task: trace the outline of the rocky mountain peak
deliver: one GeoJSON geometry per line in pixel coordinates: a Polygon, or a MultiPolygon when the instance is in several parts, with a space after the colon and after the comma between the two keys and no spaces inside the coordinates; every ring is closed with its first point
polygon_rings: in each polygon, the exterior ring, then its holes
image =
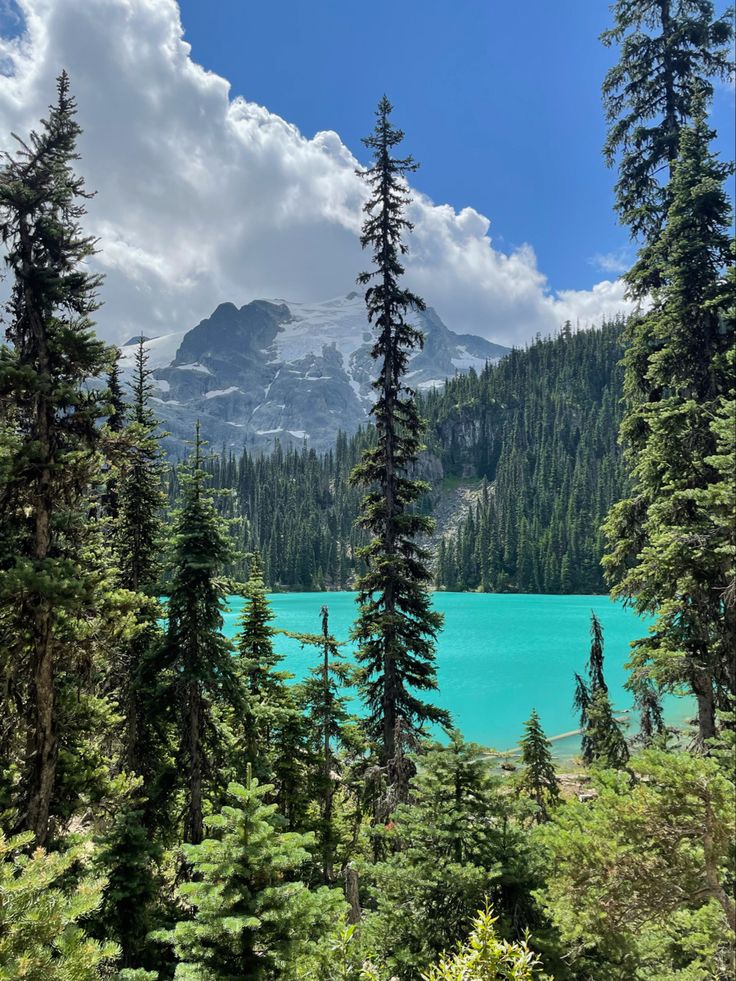
{"type": "MultiPolygon", "coordinates": [[[[311,304],[258,299],[239,307],[229,302],[220,303],[210,316],[188,331],[145,341],[157,389],[155,408],[167,432],[170,451],[181,453],[191,436],[196,418],[201,421],[204,436],[212,445],[268,451],[278,439],[282,444],[307,444],[321,451],[332,446],[339,430],[351,433],[367,420],[373,396],[371,385],[374,369],[370,353],[374,336],[366,317],[362,294],[353,291],[342,297],[311,304]]],[[[433,308],[416,314],[416,322],[425,334],[425,347],[412,356],[408,382],[418,388],[440,385],[456,373],[481,368],[509,350],[475,335],[459,335],[449,330],[433,308]]],[[[131,366],[137,339],[123,347],[122,367],[131,366]]]]}

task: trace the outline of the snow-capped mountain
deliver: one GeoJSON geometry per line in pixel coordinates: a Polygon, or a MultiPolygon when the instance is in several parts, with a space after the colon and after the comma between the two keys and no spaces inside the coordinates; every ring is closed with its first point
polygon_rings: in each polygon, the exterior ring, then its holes
{"type": "MultiPolygon", "coordinates": [[[[366,421],[373,398],[371,382],[375,367],[370,356],[372,337],[362,296],[352,291],[346,296],[311,304],[259,299],[238,308],[232,303],[222,303],[211,316],[190,330],[145,340],[156,388],[154,408],[169,434],[169,449],[177,453],[192,436],[195,420],[201,420],[203,434],[213,447],[268,449],[278,439],[284,444],[306,444],[321,450],[332,446],[339,429],[351,433],[366,421]]],[[[501,358],[509,349],[473,335],[459,335],[449,330],[432,308],[416,315],[416,323],[425,333],[425,348],[412,356],[408,380],[416,389],[440,385],[450,376],[501,358]]],[[[122,349],[121,365],[125,373],[131,368],[138,339],[132,338],[122,349]]]]}

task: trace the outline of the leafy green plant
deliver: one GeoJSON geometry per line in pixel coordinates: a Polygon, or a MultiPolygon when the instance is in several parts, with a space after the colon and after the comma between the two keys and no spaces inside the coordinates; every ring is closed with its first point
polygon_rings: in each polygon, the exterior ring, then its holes
{"type": "Polygon", "coordinates": [[[527,940],[514,943],[498,939],[494,927],[497,921],[490,908],[478,912],[468,941],[460,945],[455,952],[443,955],[438,964],[421,976],[424,981],[532,981],[535,977],[541,981],[542,975],[534,972],[540,962],[529,946],[527,940]]]}

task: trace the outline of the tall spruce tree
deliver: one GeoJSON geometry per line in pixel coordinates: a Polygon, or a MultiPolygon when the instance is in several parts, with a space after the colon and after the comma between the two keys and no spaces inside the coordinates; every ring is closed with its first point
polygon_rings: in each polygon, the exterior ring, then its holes
{"type": "Polygon", "coordinates": [[[78,689],[77,659],[83,646],[74,630],[102,605],[103,585],[97,561],[85,551],[96,524],[90,520],[92,490],[101,482],[96,448],[107,392],[85,384],[91,379],[103,379],[112,357],[108,349],[94,337],[91,317],[98,305],[95,295],[101,279],[88,270],[87,261],[94,252],[94,242],[81,230],[86,194],[83,180],[73,171],[80,130],[66,72],[57,79],[57,99],[40,129],[7,160],[0,174],[0,235],[6,250],[5,260],[13,278],[6,335],[11,345],[0,350],[0,399],[5,437],[0,514],[13,533],[4,535],[5,552],[0,558],[3,647],[10,662],[18,701],[22,706],[24,804],[20,823],[42,843],[46,838],[57,775],[59,740],[59,686],[62,676],[78,689]]]}
{"type": "Polygon", "coordinates": [[[362,248],[371,248],[374,269],[359,276],[359,283],[368,286],[365,296],[368,316],[377,336],[371,353],[380,371],[375,381],[376,401],[371,411],[376,429],[376,444],[367,449],[350,479],[368,488],[359,522],[373,537],[360,553],[368,569],[357,581],[359,612],[353,635],[358,644],[357,657],[365,672],[364,695],[369,710],[368,725],[380,745],[380,756],[393,785],[399,781],[402,727],[414,731],[428,722],[448,724],[448,714],[420,698],[422,693],[436,689],[435,642],[443,617],[432,609],[428,587],[432,579],[427,552],[416,540],[431,531],[432,520],[417,511],[417,503],[429,487],[409,475],[421,448],[422,427],[414,392],[404,383],[410,353],[423,345],[423,334],[406,319],[411,310],[424,310],[424,301],[401,285],[402,257],[408,250],[401,237],[413,227],[404,214],[410,199],[405,176],[417,168],[411,157],[399,158],[394,154],[404,135],[390,123],[391,104],[384,96],[377,107],[375,131],[362,142],[374,153],[371,167],[357,171],[370,187],[361,239],[362,248]]]}
{"type": "Polygon", "coordinates": [[[230,645],[222,633],[224,602],[227,590],[221,573],[231,556],[231,546],[226,522],[218,514],[202,463],[203,444],[197,422],[194,447],[189,461],[180,467],[181,505],[174,519],[165,657],[171,676],[171,686],[179,724],[179,757],[186,802],[183,836],[185,842],[196,843],[202,840],[205,793],[216,785],[218,771],[216,755],[221,741],[216,730],[218,714],[228,707],[240,708],[242,700],[230,645]]]}
{"type": "Polygon", "coordinates": [[[162,654],[161,605],[159,601],[163,543],[164,471],[158,422],[150,407],[151,384],[145,348],[141,337],[136,351],[134,372],[130,384],[131,404],[121,409],[123,428],[116,428],[115,507],[112,523],[114,553],[120,586],[138,596],[134,630],[121,648],[116,683],[123,723],[120,754],[128,772],[141,778],[142,786],[128,794],[119,805],[113,821],[100,834],[98,862],[107,880],[98,921],[100,930],[115,937],[120,946],[120,964],[126,968],[156,965],[156,950],[146,937],[155,922],[155,901],[160,882],[156,867],[172,822],[168,797],[172,782],[172,741],[158,701],[166,674],[162,654]]]}
{"type": "MultiPolygon", "coordinates": [[[[619,177],[616,186],[616,208],[623,223],[629,226],[633,235],[651,241],[657,236],[665,220],[669,199],[668,184],[677,155],[681,130],[693,116],[697,99],[704,92],[709,99],[713,92],[712,79],[729,77],[733,69],[730,43],[733,36],[733,12],[728,10],[716,19],[712,0],[616,0],[612,7],[614,25],[602,34],[603,44],[620,46],[619,62],[607,73],[603,87],[604,102],[609,128],[604,153],[609,166],[619,159],[619,177]]],[[[654,279],[642,285],[645,293],[654,279]]]]}
{"type": "Polygon", "coordinates": [[[626,279],[635,285],[649,280],[653,269],[659,286],[653,290],[651,308],[631,321],[625,358],[627,410],[621,433],[633,481],[632,493],[612,509],[607,523],[608,551],[604,564],[615,594],[656,619],[648,637],[636,643],[632,663],[636,676],[650,678],[664,688],[687,684],[698,701],[698,740],[703,747],[716,731],[716,711],[736,690],[733,650],[736,643],[736,610],[728,589],[734,578],[734,531],[721,521],[712,492],[723,480],[717,464],[718,446],[717,421],[730,403],[733,381],[728,359],[735,340],[734,279],[725,274],[733,262],[730,243],[731,207],[723,184],[732,168],[719,162],[709,148],[712,137],[701,106],[692,125],[683,128],[669,192],[668,218],[659,239],[646,246],[626,279]]]}
{"type": "Polygon", "coordinates": [[[127,765],[132,771],[145,773],[140,750],[142,745],[153,749],[154,738],[142,704],[149,700],[157,671],[160,609],[157,599],[162,571],[164,488],[163,484],[165,468],[161,450],[157,419],[150,406],[151,386],[147,352],[141,337],[136,351],[134,372],[130,385],[132,400],[127,415],[117,493],[118,511],[115,526],[115,549],[121,585],[143,595],[138,617],[138,628],[127,649],[124,670],[124,711],[126,722],[125,748],[127,765]]]}

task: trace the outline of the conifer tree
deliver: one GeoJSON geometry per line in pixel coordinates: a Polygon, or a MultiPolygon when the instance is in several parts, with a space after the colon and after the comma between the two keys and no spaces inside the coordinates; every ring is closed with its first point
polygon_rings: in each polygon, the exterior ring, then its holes
{"type": "Polygon", "coordinates": [[[713,488],[722,482],[717,466],[717,421],[731,397],[732,377],[727,360],[734,344],[734,279],[725,274],[732,261],[730,237],[731,208],[723,183],[732,168],[719,162],[709,148],[712,135],[700,108],[693,124],[681,130],[679,156],[674,164],[666,226],[657,240],[644,248],[627,279],[635,284],[648,280],[653,269],[659,285],[653,292],[651,308],[631,321],[625,358],[627,410],[621,432],[633,482],[631,494],[612,509],[606,527],[609,551],[604,563],[614,591],[641,612],[657,617],[649,636],[637,643],[632,661],[637,676],[648,676],[660,686],[688,685],[698,701],[698,740],[703,747],[715,732],[716,709],[736,690],[732,653],[736,640],[736,608],[729,598],[729,585],[734,579],[733,525],[729,530],[711,507],[713,488]]]}
{"type": "Polygon", "coordinates": [[[241,696],[230,645],[222,634],[224,601],[227,590],[221,572],[231,556],[231,545],[225,521],[218,515],[202,464],[203,445],[197,423],[194,448],[189,461],[180,467],[181,505],[174,519],[172,538],[171,580],[167,612],[168,616],[164,659],[168,663],[179,726],[179,762],[183,778],[186,802],[183,836],[185,842],[196,843],[202,840],[204,800],[208,781],[210,790],[216,782],[218,740],[216,730],[218,711],[241,705],[241,696]]]}
{"type": "Polygon", "coordinates": [[[73,874],[74,867],[86,856],[83,842],[62,851],[48,853],[42,848],[35,849],[30,857],[25,853],[34,835],[27,833],[8,839],[0,832],[0,979],[37,979],[45,981],[96,981],[111,969],[118,953],[116,946],[109,941],[100,943],[90,938],[81,925],[101,905],[103,881],[85,874],[73,874]]]}
{"type": "Polygon", "coordinates": [[[267,597],[260,557],[257,553],[252,556],[249,576],[244,589],[245,600],[239,620],[236,642],[238,668],[244,689],[244,711],[242,723],[243,741],[246,762],[250,763],[258,779],[271,778],[270,759],[273,731],[276,720],[274,716],[282,699],[283,675],[275,670],[282,659],[273,649],[274,628],[270,625],[274,617],[267,597]]]}
{"type": "MultiPolygon", "coordinates": [[[[584,713],[593,695],[599,690],[607,693],[608,689],[604,675],[604,647],[603,628],[594,611],[591,610],[590,619],[591,646],[586,671],[588,678],[587,684],[576,672],[576,687],[575,704],[580,712],[584,713]]],[[[581,716],[581,726],[585,724],[581,716]]]]}
{"type": "Polygon", "coordinates": [[[124,428],[115,430],[116,511],[111,525],[119,585],[137,596],[134,628],[121,648],[115,684],[123,721],[120,752],[126,771],[141,778],[142,785],[119,802],[113,821],[100,832],[98,861],[108,880],[99,921],[100,927],[114,936],[121,948],[121,963],[124,968],[156,964],[147,935],[155,923],[155,905],[160,879],[156,869],[174,817],[169,800],[174,781],[172,760],[176,751],[161,699],[171,695],[162,648],[163,633],[159,623],[163,614],[158,597],[162,570],[164,486],[164,468],[157,420],[150,407],[151,384],[145,347],[141,338],[136,352],[129,407],[125,408],[124,428]]]}
{"type": "Polygon", "coordinates": [[[305,716],[305,708],[300,686],[286,683],[294,677],[291,673],[281,672],[283,678],[280,703],[275,714],[275,724],[272,731],[270,765],[273,776],[272,781],[276,788],[276,801],[290,831],[304,828],[310,802],[309,793],[309,766],[308,721],[305,716]]]}
{"type": "Polygon", "coordinates": [[[600,622],[591,610],[591,647],[587,667],[588,683],[576,672],[574,706],[579,713],[581,733],[581,754],[584,764],[599,762],[614,769],[624,766],[629,756],[626,740],[619,724],[614,716],[604,675],[603,631],[600,622]]]}
{"type": "Polygon", "coordinates": [[[180,887],[181,897],[194,907],[194,918],[180,921],[169,936],[178,957],[177,978],[229,981],[234,978],[264,981],[296,976],[295,968],[300,958],[306,957],[330,922],[336,919],[341,905],[340,893],[323,888],[311,891],[293,875],[309,858],[310,837],[279,830],[275,804],[265,802],[274,789],[251,778],[249,764],[246,785],[231,783],[227,791],[234,803],[206,821],[216,836],[184,849],[196,879],[180,887]]]}
{"type": "MultiPolygon", "coordinates": [[[[712,79],[728,78],[733,70],[730,51],[733,34],[733,15],[728,10],[716,19],[712,0],[616,0],[612,7],[614,25],[601,36],[605,46],[620,45],[620,59],[604,78],[603,95],[609,129],[604,150],[609,165],[619,158],[619,177],[616,187],[616,207],[622,223],[628,225],[633,235],[652,242],[663,226],[669,201],[668,185],[678,153],[681,130],[694,116],[697,99],[704,94],[709,100],[713,91],[712,79]]],[[[654,281],[649,277],[641,286],[644,293],[654,281]]]]}
{"type": "Polygon", "coordinates": [[[362,247],[371,249],[375,269],[360,275],[359,282],[366,286],[367,315],[377,334],[371,354],[380,369],[374,384],[377,399],[371,411],[376,429],[376,444],[365,451],[361,463],[354,469],[352,480],[368,488],[359,522],[373,537],[360,553],[368,568],[357,582],[359,613],[353,635],[359,646],[357,657],[365,672],[364,696],[369,710],[368,723],[375,738],[380,741],[382,763],[389,768],[391,783],[397,783],[400,751],[396,737],[402,726],[414,731],[428,722],[448,723],[448,714],[421,699],[421,694],[436,689],[434,642],[443,620],[432,608],[428,588],[432,578],[426,550],[416,540],[431,529],[432,521],[416,509],[428,485],[408,476],[420,450],[422,429],[414,392],[404,382],[410,353],[423,344],[422,333],[406,319],[410,310],[424,310],[424,301],[401,285],[402,257],[408,250],[401,237],[413,227],[404,215],[409,199],[405,176],[417,168],[411,157],[399,158],[394,154],[404,135],[390,123],[391,105],[385,96],[378,105],[375,131],[362,142],[373,152],[373,166],[358,172],[371,189],[361,239],[362,247]]]}
{"type": "Polygon", "coordinates": [[[615,717],[607,691],[599,689],[593,692],[587,712],[587,724],[586,733],[589,750],[589,758],[583,761],[587,763],[597,763],[607,768],[619,769],[625,766],[629,758],[629,749],[621,727],[615,717]]]}
{"type": "Polygon", "coordinates": [[[291,829],[300,824],[307,806],[306,793],[307,769],[307,724],[298,687],[287,684],[293,675],[285,670],[276,670],[284,658],[274,650],[273,639],[275,632],[270,623],[273,617],[265,586],[260,558],[256,553],[251,559],[249,578],[244,590],[246,600],[241,614],[236,642],[238,656],[237,667],[243,698],[242,718],[236,718],[234,726],[241,734],[243,764],[250,763],[259,780],[275,785],[277,803],[291,829]]]}
{"type": "MultiPolygon", "coordinates": [[[[108,403],[106,427],[110,434],[116,434],[121,432],[125,425],[126,415],[126,406],[120,379],[119,358],[119,352],[116,348],[115,357],[107,377],[108,403]]],[[[118,479],[115,467],[108,460],[107,465],[107,476],[105,489],[102,499],[102,505],[105,513],[112,521],[116,518],[118,510],[118,479]]]]}
{"type": "Polygon", "coordinates": [[[106,425],[114,432],[119,432],[125,427],[126,421],[127,409],[120,377],[120,369],[119,365],[120,353],[118,349],[107,377],[107,383],[110,412],[106,425]]]}
{"type": "Polygon", "coordinates": [[[312,754],[317,763],[313,786],[320,808],[318,839],[322,860],[323,881],[332,882],[336,834],[333,818],[334,799],[336,791],[336,771],[340,766],[337,751],[344,735],[344,728],[350,717],[346,708],[346,697],[340,693],[350,678],[350,670],[341,655],[338,643],[329,631],[329,613],[327,605],[321,608],[322,631],[320,635],[294,635],[304,644],[308,644],[320,650],[320,664],[310,669],[310,675],[302,684],[304,706],[310,722],[312,754]]]}
{"type": "Polygon", "coordinates": [[[588,673],[590,680],[590,685],[593,692],[600,690],[608,691],[603,672],[603,632],[602,627],[594,611],[591,611],[591,646],[588,667],[588,673]]]}
{"type": "Polygon", "coordinates": [[[520,828],[512,822],[513,796],[500,793],[500,779],[491,775],[481,747],[465,741],[454,731],[448,746],[432,744],[419,760],[408,803],[399,803],[385,832],[389,845],[385,858],[367,870],[377,909],[362,925],[368,940],[382,954],[391,973],[404,980],[414,979],[442,952],[464,938],[476,912],[487,899],[502,913],[518,915],[529,902],[529,862],[523,851],[520,828]]]}
{"type": "Polygon", "coordinates": [[[552,758],[551,745],[545,736],[536,710],[532,710],[529,720],[525,724],[525,732],[520,742],[521,750],[521,760],[523,769],[520,782],[520,789],[535,802],[537,809],[534,818],[539,824],[549,819],[549,810],[560,802],[559,783],[552,758]]]}
{"type": "Polygon", "coordinates": [[[127,414],[118,491],[118,514],[114,527],[116,556],[121,585],[142,595],[137,630],[126,652],[124,672],[124,710],[126,723],[125,746],[127,766],[133,771],[143,773],[149,786],[154,783],[151,767],[143,764],[140,747],[147,746],[156,756],[156,736],[146,715],[145,702],[151,710],[151,700],[160,666],[159,620],[161,614],[157,599],[162,571],[164,489],[164,468],[157,418],[150,407],[151,387],[147,352],[141,337],[135,356],[135,365],[131,386],[132,403],[127,414]]]}
{"type": "Polygon", "coordinates": [[[158,421],[149,404],[153,387],[150,381],[151,371],[148,367],[148,353],[141,338],[136,349],[134,370],[131,385],[131,406],[125,418],[128,447],[121,480],[120,493],[122,513],[117,526],[117,554],[120,567],[121,581],[134,591],[150,594],[157,587],[161,574],[161,551],[163,546],[162,515],[164,504],[163,486],[164,466],[160,444],[162,435],[158,430],[158,421]]]}
{"type": "Polygon", "coordinates": [[[123,428],[115,427],[117,450],[116,505],[112,523],[114,550],[120,586],[138,595],[134,632],[122,648],[117,683],[123,719],[122,756],[128,772],[142,777],[142,786],[121,802],[111,823],[100,836],[98,862],[108,879],[98,924],[120,944],[120,963],[124,969],[155,965],[155,957],[147,935],[155,923],[155,906],[160,880],[156,867],[162,855],[162,843],[171,823],[167,798],[172,785],[171,758],[174,749],[158,703],[166,671],[162,654],[161,605],[158,599],[162,571],[164,487],[164,468],[157,420],[150,407],[151,384],[148,357],[141,337],[136,352],[129,407],[120,402],[123,428]]]}
{"type": "Polygon", "coordinates": [[[57,100],[39,129],[8,158],[0,175],[0,235],[6,249],[5,261],[13,276],[7,337],[11,344],[0,351],[0,402],[9,439],[0,490],[0,514],[15,529],[7,552],[0,557],[0,588],[5,652],[15,664],[24,703],[25,757],[23,764],[24,802],[20,824],[34,833],[39,844],[46,839],[57,774],[59,739],[59,678],[74,678],[79,642],[72,628],[102,606],[103,588],[99,566],[84,549],[96,525],[89,520],[91,494],[100,480],[96,445],[106,403],[105,390],[87,387],[88,379],[102,379],[111,359],[109,350],[93,336],[91,317],[98,305],[95,293],[101,280],[86,267],[95,243],[81,229],[86,193],[83,180],[74,173],[79,126],[66,72],[57,79],[57,100]]]}
{"type": "Polygon", "coordinates": [[[125,969],[154,965],[155,959],[147,936],[154,924],[153,909],[162,881],[153,871],[161,856],[160,846],[146,826],[146,810],[136,798],[123,801],[100,839],[99,849],[95,857],[96,863],[105,877],[101,907],[94,919],[102,936],[116,941],[120,949],[119,965],[125,969]]]}

